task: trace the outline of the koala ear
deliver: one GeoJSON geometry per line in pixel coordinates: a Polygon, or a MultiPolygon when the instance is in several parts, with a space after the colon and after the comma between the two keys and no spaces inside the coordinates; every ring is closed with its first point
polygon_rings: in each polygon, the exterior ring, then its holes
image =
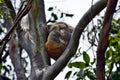
{"type": "Polygon", "coordinates": [[[48,26],[47,24],[47,29],[49,33],[50,31],[50,29],[52,25],[49,24],[48,26]]]}
{"type": "Polygon", "coordinates": [[[62,22],[57,22],[56,25],[58,25],[60,29],[64,29],[69,27],[68,26],[66,23],[62,22]]]}
{"type": "Polygon", "coordinates": [[[72,26],[69,26],[69,31],[72,33],[74,29],[72,26]]]}
{"type": "Polygon", "coordinates": [[[56,24],[52,24],[48,25],[48,31],[50,32],[54,30],[55,30],[59,31],[60,29],[60,27],[56,24]]]}

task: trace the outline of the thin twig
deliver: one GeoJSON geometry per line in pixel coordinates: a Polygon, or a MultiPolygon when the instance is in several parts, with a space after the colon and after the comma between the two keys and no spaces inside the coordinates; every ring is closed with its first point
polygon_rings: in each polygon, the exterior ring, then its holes
{"type": "MultiPolygon", "coordinates": [[[[12,26],[4,38],[0,41],[0,45],[2,45],[5,40],[9,38],[9,37],[13,32],[17,26],[17,25],[23,16],[24,16],[30,11],[31,7],[31,1],[33,0],[28,0],[28,1],[26,5],[27,6],[24,6],[25,7],[21,10],[20,10],[15,19],[14,22],[13,26],[12,26]]],[[[23,8],[23,5],[21,5],[22,6],[23,8]]],[[[23,4],[24,4],[24,3],[23,2],[23,4]]]]}

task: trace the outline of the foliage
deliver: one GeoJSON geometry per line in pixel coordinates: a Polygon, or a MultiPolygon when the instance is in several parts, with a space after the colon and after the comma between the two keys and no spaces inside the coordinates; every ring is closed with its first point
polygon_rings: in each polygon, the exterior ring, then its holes
{"type": "MultiPolygon", "coordinates": [[[[75,71],[68,71],[65,77],[65,79],[69,80],[70,76],[76,77],[75,76],[77,77],[76,80],[80,80],[83,79],[83,80],[87,77],[92,80],[96,79],[95,78],[95,73],[96,71],[94,67],[93,66],[94,62],[95,64],[95,59],[92,61],[90,61],[90,57],[85,51],[81,53],[82,55],[81,56],[83,57],[83,61],[79,61],[71,62],[68,64],[68,67],[72,69],[73,68],[77,68],[77,71],[73,72],[75,71]]],[[[79,53],[80,53],[80,52],[79,51],[79,53]]]]}
{"type": "MultiPolygon", "coordinates": [[[[6,11],[5,13],[6,9],[4,6],[4,4],[3,0],[0,0],[0,36],[4,36],[2,35],[5,34],[5,30],[4,21],[4,16],[7,15],[6,11]]],[[[3,75],[9,74],[11,69],[11,67],[8,63],[8,65],[5,65],[6,61],[6,60],[5,58],[2,62],[2,57],[1,57],[0,58],[0,73],[4,72],[3,73],[3,75]]],[[[0,46],[0,51],[1,53],[2,47],[2,46],[0,46]]],[[[2,55],[0,53],[0,56],[2,55]]]]}
{"type": "MultiPolygon", "coordinates": [[[[106,73],[106,79],[118,80],[120,79],[119,75],[120,77],[120,66],[119,68],[120,64],[120,55],[119,57],[120,53],[120,20],[119,18],[117,19],[113,19],[112,23],[112,27],[110,33],[109,40],[109,44],[108,48],[106,52],[106,70],[105,75],[106,73]]],[[[96,68],[94,67],[96,60],[96,58],[93,59],[93,62],[90,62],[91,57],[89,57],[93,55],[89,55],[89,52],[87,51],[85,51],[81,53],[81,52],[82,51],[78,50],[80,52],[75,55],[76,56],[78,57],[74,57],[76,58],[80,57],[81,59],[80,55],[81,56],[83,57],[83,63],[82,61],[78,61],[70,62],[68,65],[68,67],[72,69],[73,67],[78,69],[78,71],[68,71],[66,74],[65,79],[69,80],[71,76],[75,77],[75,76],[77,77],[76,80],[83,80],[87,78],[87,79],[91,80],[95,80],[96,78],[95,79],[96,68]],[[78,54],[79,56],[77,56],[78,54]]],[[[93,47],[96,47],[97,46],[97,42],[99,38],[99,35],[102,24],[103,17],[100,18],[102,19],[97,19],[97,25],[92,25],[94,26],[90,29],[87,28],[85,31],[87,35],[88,43],[89,42],[91,46],[88,50],[93,47]]],[[[85,37],[86,35],[83,35],[83,37],[85,37]]],[[[84,39],[86,38],[82,38],[84,39]]]]}
{"type": "Polygon", "coordinates": [[[113,19],[112,28],[110,34],[111,32],[110,38],[109,36],[110,40],[109,47],[106,53],[106,61],[107,65],[106,63],[108,70],[106,71],[108,75],[110,75],[111,78],[112,76],[112,80],[116,80],[116,76],[118,80],[119,79],[120,79],[119,75],[120,76],[119,72],[120,72],[119,68],[120,64],[120,55],[119,57],[120,53],[120,26],[119,28],[120,23],[120,19],[113,19]],[[116,70],[113,70],[114,69],[116,70]]]}
{"type": "Polygon", "coordinates": [[[5,6],[3,4],[3,0],[0,0],[0,3],[2,7],[0,7],[0,35],[4,32],[3,25],[3,15],[7,15],[6,14],[5,12],[6,8],[2,6],[5,6]]]}
{"type": "Polygon", "coordinates": [[[66,17],[73,17],[75,15],[67,13],[66,13],[62,11],[59,9],[56,8],[58,7],[49,7],[48,10],[51,15],[52,16],[48,19],[47,23],[51,23],[49,22],[53,23],[57,22],[57,21],[66,17]]]}

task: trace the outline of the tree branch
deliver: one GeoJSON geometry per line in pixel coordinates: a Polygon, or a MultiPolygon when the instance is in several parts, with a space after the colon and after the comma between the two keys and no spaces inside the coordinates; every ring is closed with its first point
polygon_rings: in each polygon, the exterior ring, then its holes
{"type": "MultiPolygon", "coordinates": [[[[4,0],[6,5],[8,8],[10,12],[11,16],[14,21],[14,23],[12,27],[10,28],[10,26],[11,25],[6,25],[9,30],[9,27],[10,29],[5,37],[4,37],[2,41],[6,40],[8,37],[9,39],[9,37],[13,32],[15,29],[16,28],[17,28],[17,33],[19,33],[18,36],[18,38],[22,36],[20,30],[18,30],[18,27],[20,29],[20,24],[18,23],[25,14],[29,11],[30,7],[29,4],[32,2],[28,1],[28,4],[29,2],[28,6],[24,7],[23,9],[19,10],[19,14],[18,12],[17,17],[15,11],[12,4],[10,0],[4,0]]],[[[26,80],[26,78],[24,70],[20,59],[20,55],[18,55],[19,50],[18,50],[17,46],[18,48],[18,43],[14,43],[16,42],[16,38],[15,40],[13,36],[12,39],[10,41],[10,54],[9,52],[10,56],[10,57],[12,61],[14,67],[18,80],[26,80]]],[[[24,43],[24,42],[25,41],[21,42],[24,43]]],[[[9,19],[4,19],[7,20],[9,19]]],[[[23,7],[22,5],[21,7],[23,7]]],[[[23,45],[22,46],[23,48],[23,45]]]]}
{"type": "MultiPolygon", "coordinates": [[[[49,64],[48,56],[45,50],[44,46],[46,39],[46,34],[45,30],[46,24],[46,20],[44,8],[44,0],[34,0],[32,4],[31,14],[30,15],[30,20],[29,18],[30,22],[30,28],[33,38],[34,36],[33,40],[35,43],[35,48],[33,49],[37,49],[38,53],[41,55],[41,59],[42,59],[41,63],[44,62],[42,63],[46,66],[50,65],[49,64]]],[[[35,54],[36,56],[36,53],[35,54]]]]}
{"type": "MultiPolygon", "coordinates": [[[[26,15],[29,11],[31,7],[31,0],[28,0],[27,5],[21,10],[20,11],[16,16],[15,20],[13,16],[12,16],[14,20],[14,24],[13,25],[8,32],[4,38],[0,41],[0,45],[2,45],[3,42],[7,39],[8,40],[9,39],[11,34],[12,34],[16,27],[18,23],[21,19],[22,17],[26,15]]],[[[12,8],[14,7],[6,6],[12,8]]],[[[9,1],[8,1],[9,3],[11,2],[9,1]]],[[[7,2],[6,0],[4,1],[7,2]]],[[[12,11],[11,13],[13,13],[12,11]]],[[[6,2],[6,4],[7,4],[7,3],[6,2]]]]}
{"type": "MultiPolygon", "coordinates": [[[[32,58],[31,62],[32,60],[32,66],[34,70],[32,70],[33,72],[32,71],[31,76],[35,74],[36,74],[37,79],[39,78],[41,80],[42,78],[43,73],[42,69],[49,65],[50,63],[50,61],[45,49],[44,46],[46,39],[46,34],[45,30],[46,26],[46,20],[45,13],[44,4],[44,0],[34,0],[32,4],[32,6],[31,11],[29,15],[29,19],[30,25],[29,23],[30,27],[30,35],[31,33],[33,43],[32,44],[32,48],[31,46],[33,54],[32,58]]],[[[32,76],[31,79],[33,80],[32,76]]]]}
{"type": "Polygon", "coordinates": [[[10,0],[4,0],[4,1],[6,5],[9,10],[11,16],[13,20],[15,19],[16,15],[14,8],[10,0]]]}
{"type": "Polygon", "coordinates": [[[114,12],[115,12],[115,10],[118,0],[108,0],[107,5],[107,9],[104,17],[103,26],[100,34],[100,38],[97,49],[97,63],[96,68],[97,68],[96,72],[96,76],[97,80],[105,80],[105,52],[107,48],[109,43],[109,38],[108,40],[109,36],[109,32],[111,27],[111,24],[114,12]]]}
{"type": "MultiPolygon", "coordinates": [[[[22,7],[20,8],[18,13],[16,17],[15,14],[14,16],[15,12],[13,8],[13,6],[11,6],[11,4],[9,0],[4,0],[7,2],[5,3],[10,3],[8,4],[6,4],[10,11],[11,16],[13,20],[16,21],[16,22],[17,24],[16,25],[14,24],[12,28],[11,30],[10,28],[10,33],[12,33],[15,28],[14,28],[16,26],[17,25],[18,25],[16,28],[17,28],[18,37],[20,44],[22,47],[22,48],[26,50],[30,58],[31,62],[31,70],[30,79],[32,80],[36,80],[38,76],[38,73],[41,68],[40,69],[40,65],[42,68],[43,66],[44,65],[41,66],[42,62],[42,61],[39,60],[43,58],[41,57],[36,53],[36,55],[33,54],[34,50],[32,50],[32,46],[33,46],[30,40],[25,38],[24,34],[26,33],[22,30],[21,29],[20,24],[17,22],[28,12],[30,8],[30,3],[31,5],[32,0],[28,0],[27,3],[24,8],[22,8],[24,3],[20,6],[22,7]],[[35,69],[37,65],[38,68],[36,69],[35,69]],[[18,19],[17,21],[16,20],[13,19],[18,19]],[[38,65],[35,64],[38,63],[38,65]],[[38,66],[39,64],[39,67],[38,66]]],[[[16,66],[19,66],[15,64],[14,67],[15,67],[17,72],[15,73],[18,73],[18,77],[20,75],[19,72],[19,71],[23,72],[21,71],[23,70],[17,70],[20,66],[16,68],[16,66]]],[[[15,61],[12,63],[16,63],[17,61],[21,61],[19,59],[19,56],[17,56],[18,59],[16,60],[14,60],[14,58],[11,60],[15,61]]],[[[37,17],[36,19],[38,19],[38,18],[42,20],[41,18],[45,16],[41,15],[41,17],[37,17]]],[[[16,53],[14,56],[11,57],[13,57],[17,55],[16,53]]],[[[5,39],[3,41],[6,39],[8,38],[3,38],[5,39]]],[[[10,36],[9,33],[8,36],[10,36]]],[[[22,76],[21,76],[21,77],[25,78],[22,76]]],[[[42,12],[44,11],[39,11],[42,12]]],[[[43,42],[42,44],[44,44],[43,42]]],[[[42,72],[41,70],[40,72],[42,72]]]]}
{"type": "Polygon", "coordinates": [[[13,65],[17,76],[17,80],[27,80],[27,78],[26,78],[23,66],[21,62],[19,53],[18,44],[16,40],[15,39],[14,35],[13,35],[9,43],[10,45],[10,47],[9,54],[13,65]]]}
{"type": "Polygon", "coordinates": [[[79,44],[79,39],[83,31],[90,21],[101,11],[106,7],[106,2],[108,1],[104,0],[101,0],[99,1],[90,8],[85,14],[79,22],[75,28],[70,41],[69,44],[63,54],[52,66],[48,67],[46,71],[44,73],[43,80],[53,80],[59,73],[67,64],[68,62],[74,54],[75,54],[79,44]],[[92,7],[92,11],[91,10],[92,7]],[[92,12],[92,16],[91,15],[92,12]]]}

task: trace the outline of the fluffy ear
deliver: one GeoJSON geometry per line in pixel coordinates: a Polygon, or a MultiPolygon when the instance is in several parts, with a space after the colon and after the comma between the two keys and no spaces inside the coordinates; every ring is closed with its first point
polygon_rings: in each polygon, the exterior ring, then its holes
{"type": "Polygon", "coordinates": [[[61,28],[57,26],[59,25],[53,24],[47,26],[48,28],[49,33],[50,32],[54,30],[55,30],[59,31],[60,29],[61,28]]]}
{"type": "Polygon", "coordinates": [[[53,25],[47,25],[47,31],[50,32],[50,27],[53,25]]]}
{"type": "Polygon", "coordinates": [[[72,26],[69,26],[69,31],[72,33],[74,29],[72,26]]]}

